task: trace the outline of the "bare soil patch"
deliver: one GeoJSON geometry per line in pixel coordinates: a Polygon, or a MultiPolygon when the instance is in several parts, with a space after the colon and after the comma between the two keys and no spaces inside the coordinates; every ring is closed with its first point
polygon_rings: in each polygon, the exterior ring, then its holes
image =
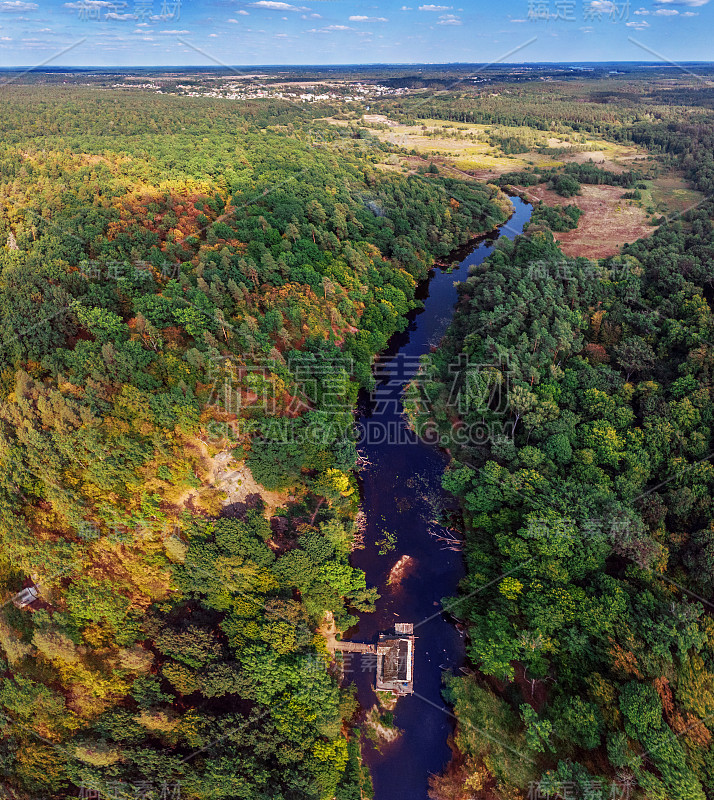
{"type": "Polygon", "coordinates": [[[392,127],[397,127],[398,123],[390,119],[384,115],[378,114],[366,114],[362,117],[366,123],[379,124],[383,124],[392,127]]]}
{"type": "MultiPolygon", "coordinates": [[[[606,154],[602,151],[583,151],[570,154],[563,159],[579,163],[585,163],[592,162],[601,166],[607,161],[606,154]]],[[[610,164],[614,167],[618,167],[620,166],[611,161],[610,164]]]]}
{"type": "Polygon", "coordinates": [[[469,173],[472,177],[478,181],[491,182],[499,178],[504,172],[500,170],[496,171],[492,170],[471,170],[469,173]]]}
{"type": "Polygon", "coordinates": [[[651,235],[656,228],[648,223],[649,218],[645,210],[630,201],[621,199],[625,191],[622,187],[583,185],[581,195],[571,198],[564,198],[543,186],[518,188],[530,202],[542,200],[546,205],[553,206],[576,204],[583,212],[576,230],[554,234],[565,254],[571,257],[603,258],[617,254],[623,245],[651,235]]]}
{"type": "Polygon", "coordinates": [[[267,517],[271,517],[277,508],[284,506],[289,499],[288,494],[274,491],[269,491],[255,480],[248,466],[243,462],[235,462],[230,451],[225,451],[216,455],[213,459],[213,479],[215,488],[225,493],[224,505],[228,506],[246,502],[251,495],[260,495],[265,504],[265,513],[267,517]]]}
{"type": "Polygon", "coordinates": [[[325,611],[325,616],[320,626],[316,632],[324,638],[328,652],[334,657],[336,647],[337,635],[340,633],[335,624],[333,612],[329,611],[325,611]]]}

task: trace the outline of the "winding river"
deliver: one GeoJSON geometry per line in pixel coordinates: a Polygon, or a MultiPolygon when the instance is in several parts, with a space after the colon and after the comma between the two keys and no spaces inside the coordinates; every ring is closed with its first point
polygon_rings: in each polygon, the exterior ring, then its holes
{"type": "MultiPolygon", "coordinates": [[[[465,280],[470,266],[479,264],[488,256],[500,235],[512,239],[522,231],[532,212],[531,206],[514,196],[515,213],[500,229],[477,243],[451,273],[435,269],[417,291],[425,307],[411,314],[406,332],[395,335],[376,365],[377,390],[362,402],[359,424],[363,441],[360,448],[370,462],[362,474],[363,508],[366,514],[365,547],[353,553],[352,563],[366,572],[368,585],[379,586],[381,595],[375,614],[363,614],[358,626],[348,632],[353,641],[374,642],[379,632],[393,632],[395,622],[413,622],[416,634],[414,695],[399,699],[393,720],[402,733],[395,742],[375,748],[369,742],[364,748],[364,758],[373,776],[376,800],[427,800],[428,775],[441,772],[451,758],[447,740],[453,729],[453,716],[441,697],[442,671],[458,671],[465,658],[463,637],[441,611],[441,598],[454,596],[464,572],[461,554],[447,549],[432,534],[446,532],[434,522],[436,510],[454,502],[441,487],[441,477],[448,460],[446,453],[411,436],[402,411],[402,391],[413,375],[416,361],[440,342],[452,318],[457,298],[455,282],[465,280]],[[403,556],[411,557],[401,581],[387,584],[391,568],[403,556]],[[387,551],[385,531],[393,536],[393,550],[387,551]]],[[[357,684],[358,698],[366,710],[375,704],[373,664],[358,656],[346,664],[346,677],[357,684]]]]}

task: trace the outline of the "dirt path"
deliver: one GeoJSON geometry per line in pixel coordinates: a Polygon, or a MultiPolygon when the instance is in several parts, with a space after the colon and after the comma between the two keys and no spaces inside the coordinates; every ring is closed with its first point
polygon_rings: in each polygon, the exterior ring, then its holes
{"type": "Polygon", "coordinates": [[[325,616],[322,623],[316,632],[324,638],[327,648],[330,654],[334,655],[337,648],[336,645],[337,641],[336,637],[339,632],[335,624],[333,613],[330,611],[326,611],[325,616]]]}

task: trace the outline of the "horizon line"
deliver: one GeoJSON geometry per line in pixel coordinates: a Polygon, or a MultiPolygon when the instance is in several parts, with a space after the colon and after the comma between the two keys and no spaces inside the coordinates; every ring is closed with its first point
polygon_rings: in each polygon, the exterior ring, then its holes
{"type": "Polygon", "coordinates": [[[39,65],[24,65],[0,66],[0,72],[19,70],[30,72],[48,72],[82,70],[104,71],[109,70],[125,70],[138,69],[142,70],[173,69],[200,69],[215,70],[255,68],[287,69],[312,67],[321,69],[359,67],[426,67],[430,68],[449,67],[478,67],[499,70],[522,66],[548,66],[561,67],[587,65],[626,65],[657,66],[666,69],[675,69],[679,65],[714,65],[714,60],[699,60],[681,61],[676,65],[658,61],[626,60],[615,60],[595,61],[579,60],[577,61],[532,61],[491,63],[487,62],[367,62],[335,63],[301,63],[279,64],[274,63],[221,65],[199,64],[152,64],[116,65],[59,65],[55,66],[39,65]]]}

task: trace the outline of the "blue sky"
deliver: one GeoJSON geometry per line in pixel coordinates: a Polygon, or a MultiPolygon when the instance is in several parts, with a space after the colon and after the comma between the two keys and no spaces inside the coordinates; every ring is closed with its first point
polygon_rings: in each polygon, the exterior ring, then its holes
{"type": "Polygon", "coordinates": [[[347,0],[117,0],[0,0],[0,66],[36,65],[69,66],[317,64],[373,63],[377,62],[410,63],[621,60],[677,62],[684,60],[714,60],[711,40],[714,6],[709,0],[510,0],[498,4],[488,0],[437,0],[433,3],[393,0],[374,2],[347,0]]]}

